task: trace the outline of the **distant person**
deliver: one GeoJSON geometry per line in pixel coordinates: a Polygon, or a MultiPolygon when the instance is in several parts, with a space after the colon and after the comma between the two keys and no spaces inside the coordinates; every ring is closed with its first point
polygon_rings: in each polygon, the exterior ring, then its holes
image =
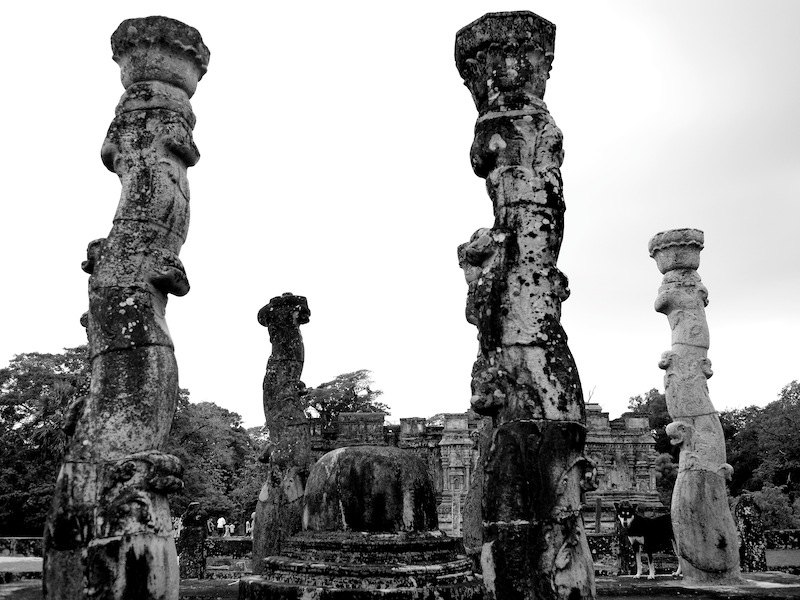
{"type": "Polygon", "coordinates": [[[226,520],[224,516],[220,516],[217,520],[217,524],[216,525],[218,536],[222,537],[225,533],[226,529],[226,520]]]}
{"type": "Polygon", "coordinates": [[[214,522],[213,518],[208,518],[207,523],[206,521],[207,532],[208,536],[212,536],[214,532],[215,529],[214,522]]]}
{"type": "Polygon", "coordinates": [[[245,536],[252,536],[252,525],[250,520],[246,520],[245,525],[245,536]]]}

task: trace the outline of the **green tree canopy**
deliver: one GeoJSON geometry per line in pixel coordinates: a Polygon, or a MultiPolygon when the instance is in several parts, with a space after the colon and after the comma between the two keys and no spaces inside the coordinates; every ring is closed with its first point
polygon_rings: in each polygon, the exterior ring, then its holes
{"type": "Polygon", "coordinates": [[[761,460],[758,450],[758,433],[755,422],[762,409],[755,406],[726,410],[719,414],[725,439],[727,461],[733,468],[733,472],[729,487],[732,496],[738,496],[742,491],[760,489],[764,483],[760,477],[755,475],[761,460]]]}
{"type": "MultiPolygon", "coordinates": [[[[41,535],[59,467],[65,452],[67,439],[64,428],[70,416],[70,406],[89,394],[90,370],[85,346],[65,349],[61,354],[28,353],[15,356],[7,367],[0,370],[0,508],[0,535],[41,535]]],[[[241,524],[254,510],[259,490],[266,477],[266,469],[256,459],[262,435],[260,431],[249,432],[241,427],[241,416],[209,402],[190,404],[188,390],[181,390],[169,437],[163,451],[179,456],[184,466],[184,490],[169,497],[173,515],[181,515],[191,501],[198,501],[210,514],[224,514],[229,519],[241,524]]]]}
{"type": "Polygon", "coordinates": [[[762,511],[761,517],[763,525],[765,529],[793,529],[800,526],[800,520],[797,515],[793,512],[785,486],[779,487],[766,482],[762,489],[753,493],[753,499],[762,511]]]}
{"type": "Polygon", "coordinates": [[[756,491],[768,484],[784,489],[794,495],[800,488],[800,395],[800,383],[793,381],[782,388],[776,400],[762,408],[754,406],[724,411],[720,415],[725,435],[728,461],[734,468],[731,491],[735,495],[745,490],[756,491]]]}
{"type": "Polygon", "coordinates": [[[241,416],[211,402],[189,403],[189,391],[181,389],[179,396],[178,406],[164,451],[178,457],[184,466],[184,487],[182,491],[170,496],[170,504],[173,515],[182,514],[190,502],[198,501],[203,509],[212,515],[223,514],[230,520],[240,523],[254,510],[259,490],[266,476],[263,467],[256,460],[259,448],[258,439],[252,436],[242,426],[241,416]]]}
{"type": "Polygon", "coordinates": [[[335,421],[338,414],[345,412],[383,412],[389,414],[387,405],[376,400],[383,394],[381,390],[372,389],[371,370],[360,370],[353,372],[340,374],[334,380],[320,384],[315,388],[309,388],[306,397],[308,412],[312,417],[320,417],[326,427],[335,421]]]}
{"type": "Polygon", "coordinates": [[[644,394],[629,398],[629,410],[638,414],[646,414],[649,419],[649,425],[656,442],[656,451],[660,454],[666,453],[672,455],[673,459],[677,460],[677,451],[672,445],[669,438],[666,434],[665,428],[672,420],[667,410],[665,394],[659,392],[655,387],[644,394]]]}
{"type": "Polygon", "coordinates": [[[89,393],[89,374],[86,345],[67,349],[62,354],[26,353],[17,355],[11,359],[9,366],[0,370],[0,480],[0,531],[6,535],[40,535],[53,492],[56,477],[66,446],[65,422],[69,414],[69,407],[89,393]]]}

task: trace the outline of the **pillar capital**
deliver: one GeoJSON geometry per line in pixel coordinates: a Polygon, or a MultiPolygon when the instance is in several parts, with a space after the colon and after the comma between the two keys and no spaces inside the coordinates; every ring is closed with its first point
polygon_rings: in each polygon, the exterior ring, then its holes
{"type": "Polygon", "coordinates": [[[160,16],[124,20],[111,37],[113,60],[120,65],[122,85],[127,89],[133,84],[143,81],[160,81],[182,88],[190,98],[194,93],[198,82],[207,71],[210,54],[197,30],[179,21],[160,16]]]}
{"type": "Polygon", "coordinates": [[[663,231],[653,236],[648,244],[648,250],[651,257],[655,259],[660,272],[664,274],[677,269],[688,269],[695,270],[699,268],[700,258],[700,253],[704,246],[704,234],[702,230],[685,228],[663,231]]]}
{"type": "Polygon", "coordinates": [[[268,304],[260,309],[257,316],[259,323],[263,326],[268,327],[271,331],[273,327],[278,327],[297,326],[308,323],[310,319],[310,312],[306,297],[295,295],[290,292],[286,292],[279,296],[273,297],[268,304]]]}
{"type": "Polygon", "coordinates": [[[471,93],[481,115],[489,111],[520,110],[541,104],[554,55],[556,25],[529,11],[506,12],[488,13],[460,30],[456,36],[455,57],[458,70],[471,93]]]}

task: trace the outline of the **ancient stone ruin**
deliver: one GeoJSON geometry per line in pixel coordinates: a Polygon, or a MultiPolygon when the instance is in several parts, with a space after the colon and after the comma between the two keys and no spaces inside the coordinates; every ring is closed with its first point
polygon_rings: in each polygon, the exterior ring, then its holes
{"type": "Polygon", "coordinates": [[[665,370],[665,391],[668,411],[673,421],[665,428],[673,444],[680,446],[679,470],[672,497],[672,522],[685,582],[691,584],[737,582],[740,578],[737,533],[728,503],[726,484],[732,473],[732,467],[727,463],[724,436],[718,415],[709,397],[707,380],[712,374],[711,363],[707,356],[709,345],[709,332],[705,314],[708,293],[697,272],[704,243],[704,232],[694,229],[678,229],[659,233],[649,241],[649,251],[664,277],[655,304],[656,311],[666,315],[672,330],[672,349],[662,355],[658,366],[665,370]]]}
{"type": "Polygon", "coordinates": [[[263,576],[242,579],[238,597],[243,600],[283,600],[291,598],[313,600],[393,599],[400,600],[478,600],[484,597],[482,584],[472,573],[469,560],[461,552],[460,543],[438,531],[434,493],[425,463],[411,452],[388,446],[360,446],[340,448],[327,453],[311,469],[304,498],[303,531],[284,541],[281,554],[264,559],[263,576]]]}
{"type": "Polygon", "coordinates": [[[309,424],[304,411],[305,384],[300,380],[304,363],[304,348],[300,326],[310,321],[310,311],[305,297],[285,293],[273,299],[257,313],[259,323],[268,328],[272,349],[267,365],[263,385],[263,401],[266,424],[270,437],[270,443],[261,460],[269,464],[270,474],[259,494],[253,530],[253,564],[255,573],[261,573],[263,558],[280,552],[282,540],[301,530],[301,516],[304,488],[309,466],[312,461],[309,424]]]}
{"type": "Polygon", "coordinates": [[[47,598],[178,598],[179,573],[167,494],[181,488],[182,467],[176,458],[160,452],[171,425],[178,394],[178,370],[164,313],[168,294],[183,295],[190,291],[186,274],[178,256],[188,230],[189,208],[187,169],[200,158],[191,136],[195,118],[189,101],[207,68],[210,53],[195,29],[166,17],[125,20],[112,36],[113,59],[119,64],[124,92],[102,148],[102,161],[121,178],[122,192],[109,237],[91,242],[83,269],[90,274],[87,324],[92,375],[90,395],[72,409],[69,447],[60,472],[45,531],[44,587],[47,598]]]}
{"type": "Polygon", "coordinates": [[[494,205],[494,227],[477,230],[457,252],[469,286],[467,320],[477,326],[480,349],[472,374],[472,409],[493,419],[491,439],[482,458],[482,518],[465,518],[465,524],[482,522],[482,570],[489,597],[506,600],[595,597],[593,564],[581,517],[583,491],[594,488],[595,470],[583,454],[586,434],[584,404],[578,373],[560,322],[561,302],[568,297],[567,279],[556,267],[564,228],[564,205],[560,168],[563,158],[562,135],[542,100],[553,58],[555,25],[528,11],[486,14],[457,33],[455,50],[456,64],[479,110],[471,156],[474,172],[486,180],[487,191],[494,205]]]}

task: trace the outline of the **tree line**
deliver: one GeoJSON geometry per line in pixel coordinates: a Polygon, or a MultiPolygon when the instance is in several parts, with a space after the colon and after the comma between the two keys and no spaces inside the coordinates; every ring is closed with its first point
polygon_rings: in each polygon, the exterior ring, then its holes
{"type": "MultiPolygon", "coordinates": [[[[719,413],[725,439],[728,463],[734,468],[729,487],[729,493],[732,498],[751,493],[761,508],[766,527],[775,529],[800,528],[800,383],[795,380],[784,386],[778,394],[776,400],[762,407],[754,406],[724,410],[719,413]]],[[[667,411],[665,395],[655,388],[646,393],[629,399],[629,411],[649,416],[649,424],[656,441],[655,449],[658,454],[656,461],[657,485],[662,501],[669,507],[672,490],[677,473],[678,449],[672,446],[664,428],[671,420],[667,411]]]]}
{"type": "MultiPolygon", "coordinates": [[[[67,437],[63,430],[70,415],[70,406],[89,393],[90,369],[87,357],[87,346],[83,345],[52,354],[34,352],[16,355],[6,368],[0,369],[0,536],[41,536],[58,471],[67,447],[67,437]]],[[[190,502],[198,501],[211,516],[224,515],[229,522],[243,524],[255,509],[260,487],[266,479],[268,470],[258,459],[268,440],[268,432],[261,427],[244,428],[241,415],[209,402],[192,403],[188,390],[181,389],[169,437],[162,451],[179,457],[184,467],[184,489],[169,496],[172,515],[182,515],[190,502]]],[[[308,391],[307,401],[309,414],[330,422],[342,411],[387,411],[388,406],[376,401],[381,392],[371,388],[370,371],[363,370],[345,374],[308,391]]]]}

